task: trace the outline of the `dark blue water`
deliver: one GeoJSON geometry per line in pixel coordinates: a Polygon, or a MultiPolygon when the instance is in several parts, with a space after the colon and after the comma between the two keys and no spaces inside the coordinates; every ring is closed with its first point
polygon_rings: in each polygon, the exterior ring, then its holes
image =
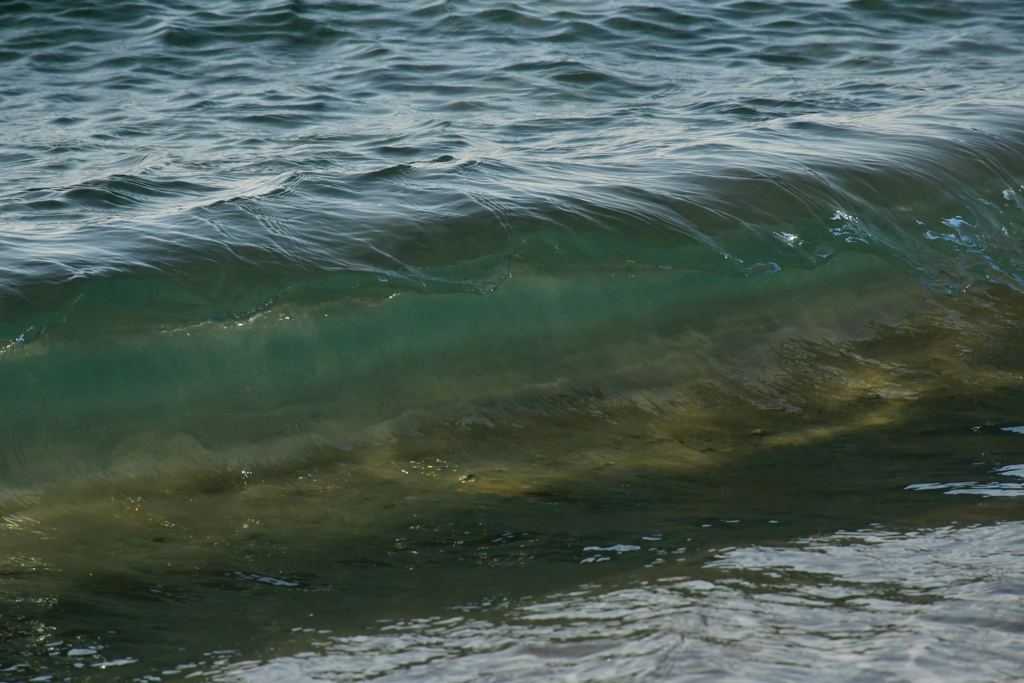
{"type": "Polygon", "coordinates": [[[1022,668],[1019,616],[987,607],[1019,602],[1024,403],[1024,246],[1024,11],[1012,0],[575,2],[0,2],[0,514],[0,680],[365,680],[819,680],[824,672],[850,680],[1013,680],[1022,668]]]}

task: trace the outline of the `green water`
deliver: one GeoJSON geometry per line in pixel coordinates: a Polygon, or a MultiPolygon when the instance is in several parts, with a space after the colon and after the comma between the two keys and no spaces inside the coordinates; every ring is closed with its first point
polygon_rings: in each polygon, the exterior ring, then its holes
{"type": "Polygon", "coordinates": [[[241,320],[210,322],[143,333],[76,330],[71,323],[4,352],[3,382],[32,389],[3,399],[11,457],[4,463],[6,655],[36,674],[74,675],[78,663],[93,676],[131,677],[220,670],[226,663],[309,652],[316,640],[370,633],[391,622],[469,611],[500,622],[502,610],[582,585],[610,590],[684,575],[714,579],[709,563],[723,548],[752,547],[882,524],[893,531],[1020,519],[1016,497],[954,496],[906,487],[929,482],[1010,481],[993,472],[1024,460],[1021,435],[1001,429],[1020,421],[1022,361],[1014,334],[1022,316],[1016,296],[994,287],[957,298],[934,294],[875,257],[846,254],[814,272],[793,270],[755,280],[655,269],[561,277],[516,272],[491,294],[392,294],[376,286],[340,305],[323,302],[283,304],[241,320]]]}
{"type": "MultiPolygon", "coordinates": [[[[926,306],[929,296],[918,284],[872,258],[846,255],[821,272],[789,271],[776,277],[750,280],[647,268],[557,277],[520,272],[491,294],[419,294],[374,283],[335,303],[291,304],[280,302],[247,318],[146,331],[81,329],[74,320],[43,333],[34,343],[10,345],[5,353],[0,382],[25,389],[2,399],[13,457],[3,462],[8,489],[105,471],[137,472],[265,464],[306,456],[308,438],[321,438],[324,444],[351,444],[388,433],[387,420],[436,421],[449,413],[457,417],[490,403],[529,404],[533,396],[610,395],[655,392],[655,406],[667,400],[681,406],[695,385],[725,382],[717,394],[745,392],[763,408],[799,409],[771,383],[770,373],[792,372],[774,349],[790,340],[840,343],[869,334],[867,324],[894,324],[907,312],[926,306]]],[[[82,327],[90,323],[88,292],[80,300],[82,327]]]]}
{"type": "Polygon", "coordinates": [[[1024,526],[1024,354],[1019,350],[1024,306],[1024,14],[1015,0],[671,0],[662,3],[475,0],[65,0],[0,0],[0,681],[433,682],[1017,681],[1023,668],[1024,526]]]}

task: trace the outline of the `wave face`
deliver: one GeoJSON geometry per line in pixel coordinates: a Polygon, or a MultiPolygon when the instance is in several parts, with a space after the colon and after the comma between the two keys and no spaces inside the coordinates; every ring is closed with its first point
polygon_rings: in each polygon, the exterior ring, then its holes
{"type": "Polygon", "coordinates": [[[562,676],[588,680],[681,676],[692,664],[712,678],[813,680],[840,658],[873,677],[894,657],[906,677],[1013,673],[1023,627],[1009,614],[982,619],[997,579],[972,594],[956,588],[985,558],[920,569],[922,556],[1019,538],[1024,303],[1024,14],[1015,0],[676,0],[671,2],[309,1],[0,1],[0,679],[204,677],[208,680],[403,678],[480,680],[487,659],[519,681],[562,676]],[[755,648],[728,671],[713,668],[730,646],[696,628],[690,615],[751,632],[755,648]],[[814,624],[838,624],[853,604],[865,633],[816,649],[814,624]],[[547,628],[562,613],[615,610],[623,619],[547,628]],[[951,642],[950,659],[898,659],[951,642]],[[876,573],[894,593],[871,589],[876,573]],[[895,561],[914,576],[885,573],[895,561]]]}

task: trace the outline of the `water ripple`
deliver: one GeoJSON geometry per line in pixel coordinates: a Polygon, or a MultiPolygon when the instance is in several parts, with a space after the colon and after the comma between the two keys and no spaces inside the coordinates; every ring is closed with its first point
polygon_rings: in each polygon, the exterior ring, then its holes
{"type": "Polygon", "coordinates": [[[514,257],[514,241],[552,230],[579,238],[610,236],[632,257],[646,250],[650,265],[665,265],[680,248],[699,247],[674,265],[750,277],[766,265],[809,268],[843,249],[872,250],[938,290],[959,291],[980,278],[1022,288],[1021,208],[1002,194],[1022,191],[1024,126],[1014,69],[1024,48],[1024,19],[1005,1],[828,3],[678,2],[657,8],[622,2],[534,6],[508,2],[414,3],[223,2],[215,4],[80,1],[55,14],[34,1],[6,5],[0,37],[3,130],[4,187],[0,192],[0,291],[11,293],[81,277],[220,261],[230,270],[239,253],[301,273],[321,270],[394,271],[414,282],[435,264],[514,257]],[[969,244],[929,239],[953,215],[964,218],[969,244]],[[828,220],[837,209],[858,217],[858,228],[835,234],[828,220]],[[233,187],[288,183],[288,192],[250,195],[233,187]]]}

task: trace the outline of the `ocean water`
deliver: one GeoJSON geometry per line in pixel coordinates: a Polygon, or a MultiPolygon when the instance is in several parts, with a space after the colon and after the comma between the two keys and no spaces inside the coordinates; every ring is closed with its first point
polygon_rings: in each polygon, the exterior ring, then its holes
{"type": "Polygon", "coordinates": [[[668,2],[200,2],[0,0],[0,681],[922,681],[1012,681],[1024,676],[1024,16],[1016,0],[679,0],[668,2]]]}

